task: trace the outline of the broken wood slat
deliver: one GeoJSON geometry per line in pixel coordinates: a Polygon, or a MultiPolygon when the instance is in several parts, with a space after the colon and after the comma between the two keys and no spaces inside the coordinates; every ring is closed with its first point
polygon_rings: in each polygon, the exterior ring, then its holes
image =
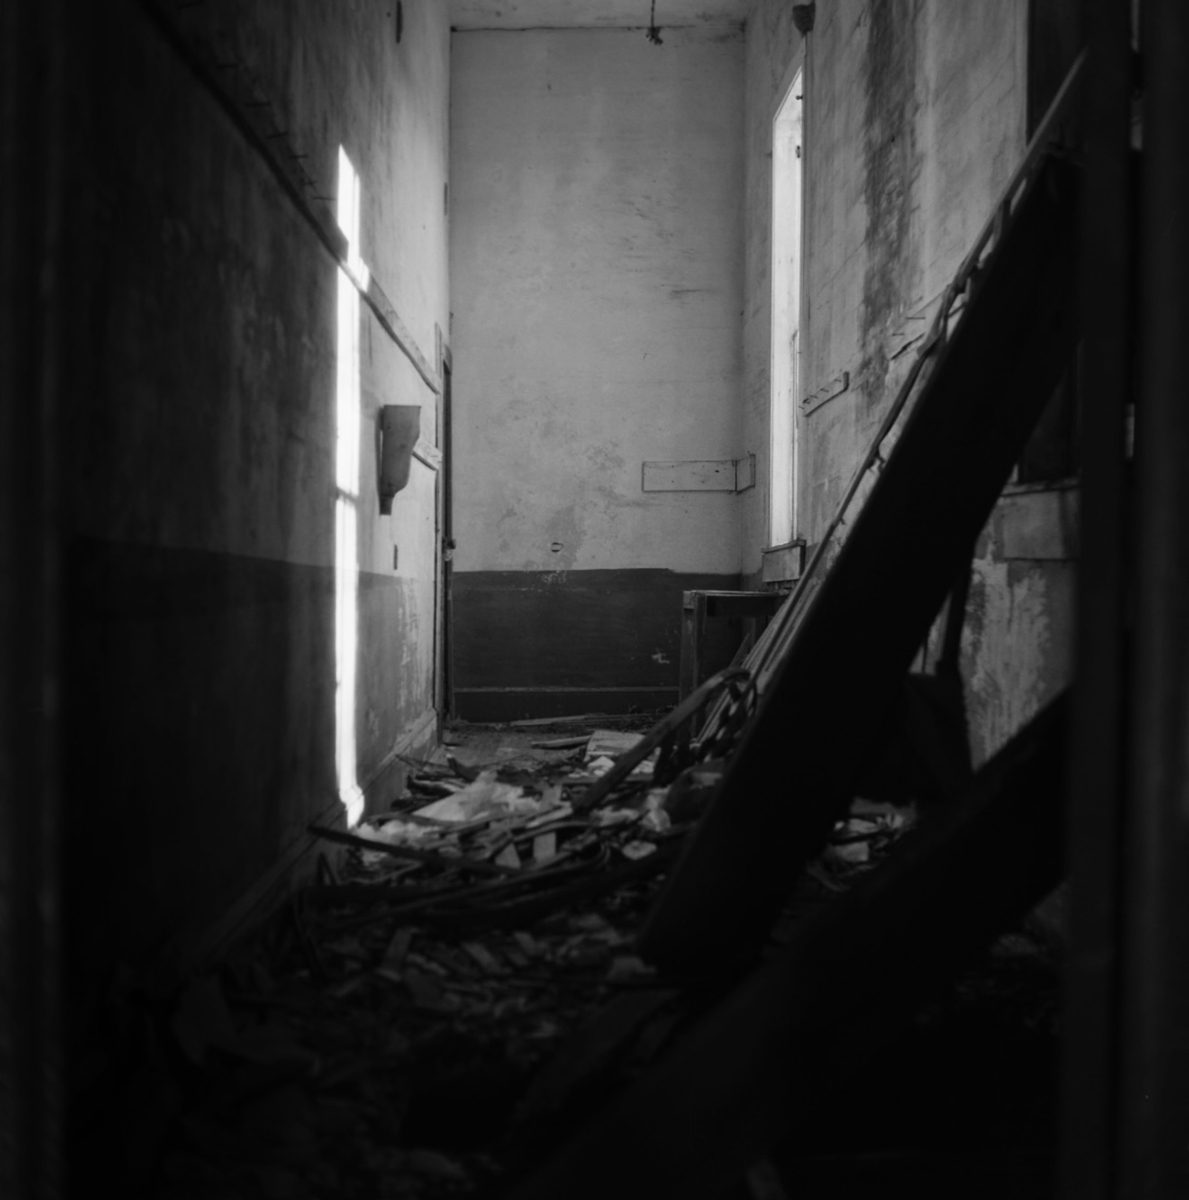
{"type": "Polygon", "coordinates": [[[833,822],[849,803],[899,686],[1009,476],[1041,411],[1070,359],[1078,335],[1073,291],[1077,240],[1077,177],[1069,165],[1049,160],[1019,204],[981,273],[959,324],[948,340],[832,567],[820,585],[731,759],[718,792],[644,929],[642,953],[669,971],[695,973],[753,951],[760,945],[805,860],[823,846],[833,822]]]}
{"type": "Polygon", "coordinates": [[[590,739],[590,733],[578,736],[534,741],[530,743],[532,748],[557,750],[564,749],[572,749],[586,745],[590,739]]]}
{"type": "Polygon", "coordinates": [[[618,758],[613,766],[581,796],[573,802],[576,811],[588,810],[596,807],[606,799],[614,788],[628,778],[634,768],[644,761],[649,755],[671,736],[724,686],[735,679],[745,679],[748,673],[741,669],[727,669],[708,679],[643,736],[636,745],[618,758]]]}
{"type": "Polygon", "coordinates": [[[399,858],[434,866],[442,869],[471,871],[477,874],[494,875],[518,874],[516,870],[493,863],[460,856],[452,857],[433,851],[377,841],[314,824],[307,826],[310,833],[327,840],[359,849],[383,853],[399,858]]]}
{"type": "Polygon", "coordinates": [[[791,937],[669,1048],[664,1056],[599,1113],[574,1112],[572,1137],[557,1149],[542,1144],[546,1160],[509,1190],[510,1200],[599,1200],[608,1195],[637,1200],[666,1196],[714,1200],[777,1141],[787,1151],[790,1135],[832,1100],[843,1106],[854,1078],[882,1046],[895,1042],[923,1000],[1004,930],[1021,920],[1060,879],[1068,697],[1064,696],[1032,722],[977,774],[961,801],[904,840],[892,857],[845,893],[796,926],[791,937]]]}
{"type": "Polygon", "coordinates": [[[628,883],[637,882],[662,873],[671,865],[675,855],[676,846],[662,846],[649,857],[611,868],[604,867],[599,870],[563,868],[554,873],[548,871],[524,872],[527,882],[539,883],[547,875],[554,876],[547,888],[536,887],[528,894],[500,900],[507,892],[502,883],[455,890],[449,895],[418,901],[384,915],[398,919],[411,916],[443,932],[475,933],[493,929],[519,930],[573,905],[588,903],[628,883]]]}

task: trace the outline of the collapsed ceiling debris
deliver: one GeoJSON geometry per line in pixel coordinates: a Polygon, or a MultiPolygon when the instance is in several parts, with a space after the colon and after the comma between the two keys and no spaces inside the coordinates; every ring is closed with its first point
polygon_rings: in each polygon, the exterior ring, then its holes
{"type": "MultiPolygon", "coordinates": [[[[347,852],[325,856],[319,879],[295,894],[288,909],[214,973],[194,981],[170,1008],[169,1037],[184,1064],[174,1133],[164,1154],[168,1196],[445,1195],[477,1191],[531,1162],[575,1110],[646,1067],[715,995],[663,977],[635,954],[635,933],[717,777],[714,769],[686,769],[666,787],[656,782],[666,754],[639,730],[470,730],[459,746],[412,765],[402,799],[351,832],[319,830],[321,838],[347,852]],[[619,780],[595,807],[586,800],[615,771],[619,780]]],[[[807,873],[795,907],[804,911],[832,899],[886,857],[916,819],[913,809],[859,799],[807,873]]]]}

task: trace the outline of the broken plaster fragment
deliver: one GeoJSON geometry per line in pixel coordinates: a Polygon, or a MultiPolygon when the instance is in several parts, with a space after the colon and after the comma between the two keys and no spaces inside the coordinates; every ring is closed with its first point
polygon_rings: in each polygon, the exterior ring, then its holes
{"type": "Polygon", "coordinates": [[[416,1007],[433,1011],[450,1011],[458,1007],[457,998],[447,993],[441,983],[432,975],[411,969],[402,973],[402,981],[416,1007]]]}
{"type": "Polygon", "coordinates": [[[536,814],[541,806],[536,798],[525,796],[520,786],[498,782],[496,769],[489,769],[481,772],[473,782],[452,795],[415,810],[414,816],[455,823],[462,823],[483,815],[536,814]]]}
{"type": "Polygon", "coordinates": [[[600,777],[608,772],[614,765],[614,760],[606,756],[602,756],[587,760],[586,769],[588,774],[600,777]]]}
{"type": "Polygon", "coordinates": [[[543,824],[562,820],[572,815],[574,807],[568,802],[561,802],[550,806],[538,815],[528,820],[524,827],[529,830],[543,824]]]}
{"type": "Polygon", "coordinates": [[[637,811],[631,809],[615,808],[600,808],[595,810],[590,814],[596,824],[601,827],[610,827],[632,823],[640,819],[641,814],[637,811]]]}
{"type": "Polygon", "coordinates": [[[521,867],[521,859],[514,843],[510,842],[493,860],[498,865],[518,869],[521,867]]]}
{"type": "Polygon", "coordinates": [[[641,824],[645,829],[657,833],[667,832],[671,827],[671,820],[668,813],[662,808],[658,807],[645,812],[641,820],[641,824]]]}
{"type": "Polygon", "coordinates": [[[385,952],[383,960],[383,966],[393,971],[399,971],[410,949],[413,940],[416,935],[416,930],[408,926],[401,926],[394,934],[385,952]]]}
{"type": "Polygon", "coordinates": [[[491,974],[505,974],[505,969],[486,946],[478,942],[463,942],[461,947],[483,970],[491,974]]]}
{"type": "Polygon", "coordinates": [[[426,1149],[416,1149],[408,1152],[406,1159],[406,1165],[411,1172],[428,1177],[456,1183],[470,1183],[470,1177],[462,1165],[438,1151],[426,1149]]]}
{"type": "Polygon", "coordinates": [[[645,858],[656,851],[656,844],[639,840],[633,840],[623,845],[620,850],[626,857],[634,861],[645,858]]]}
{"type": "Polygon", "coordinates": [[[523,953],[531,957],[535,957],[541,952],[541,948],[531,934],[522,930],[514,930],[511,935],[523,953]]]}
{"type": "Polygon", "coordinates": [[[870,859],[870,844],[866,841],[855,841],[829,845],[827,849],[828,856],[838,861],[850,864],[866,864],[870,859]]]}
{"type": "Polygon", "coordinates": [[[614,957],[607,973],[607,981],[611,983],[621,983],[654,978],[657,974],[656,969],[637,956],[631,955],[623,955],[614,957]]]}
{"type": "Polygon", "coordinates": [[[430,837],[436,836],[436,831],[424,826],[396,819],[386,821],[382,824],[362,823],[351,832],[357,837],[380,844],[393,845],[410,845],[415,846],[430,837]]]}

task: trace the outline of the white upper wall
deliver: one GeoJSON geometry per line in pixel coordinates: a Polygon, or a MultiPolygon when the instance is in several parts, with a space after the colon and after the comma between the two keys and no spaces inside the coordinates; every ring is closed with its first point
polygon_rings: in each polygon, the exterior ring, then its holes
{"type": "MultiPolygon", "coordinates": [[[[596,27],[643,27],[649,24],[651,7],[650,0],[451,0],[451,25],[457,29],[596,27]]],[[[656,21],[661,28],[699,24],[743,24],[753,0],[656,0],[656,21]]]]}
{"type": "Polygon", "coordinates": [[[689,29],[666,32],[663,46],[652,46],[639,31],[456,32],[453,40],[451,293],[453,298],[455,523],[458,571],[657,567],[683,571],[732,572],[738,569],[738,497],[728,492],[642,492],[644,460],[728,459],[739,456],[742,274],[742,34],[689,29]]]}

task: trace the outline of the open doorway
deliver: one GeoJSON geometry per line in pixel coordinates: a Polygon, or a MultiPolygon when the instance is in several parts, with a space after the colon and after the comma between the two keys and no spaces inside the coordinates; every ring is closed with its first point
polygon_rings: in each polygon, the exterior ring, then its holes
{"type": "Polygon", "coordinates": [[[796,416],[799,381],[803,218],[802,213],[802,71],[798,69],[777,110],[773,122],[771,246],[772,258],[772,303],[770,395],[769,546],[780,546],[793,541],[797,526],[798,433],[796,416]]]}

